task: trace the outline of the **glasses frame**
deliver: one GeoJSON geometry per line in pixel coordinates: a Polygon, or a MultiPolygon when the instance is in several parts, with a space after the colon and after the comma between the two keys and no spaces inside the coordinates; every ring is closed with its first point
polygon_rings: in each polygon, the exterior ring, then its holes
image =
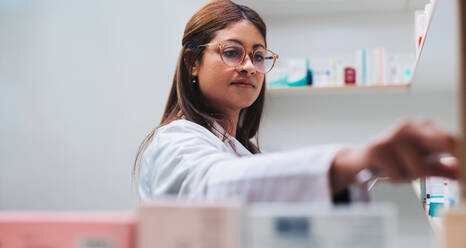
{"type": "Polygon", "coordinates": [[[268,49],[262,47],[254,49],[248,54],[247,55],[246,50],[243,45],[239,44],[238,42],[230,41],[217,41],[219,42],[208,43],[197,47],[208,47],[217,45],[219,54],[224,64],[228,66],[235,67],[244,63],[244,58],[248,55],[252,63],[256,69],[260,72],[257,68],[253,61],[253,57],[255,52],[259,49],[263,49],[272,54],[273,58],[273,63],[269,70],[265,71],[267,72],[261,72],[265,74],[269,72],[273,69],[276,62],[279,57],[279,55],[268,49]],[[243,57],[239,63],[237,65],[233,66],[230,65],[225,62],[221,53],[221,52],[227,43],[234,43],[240,46],[241,46],[244,51],[244,53],[243,57]]]}

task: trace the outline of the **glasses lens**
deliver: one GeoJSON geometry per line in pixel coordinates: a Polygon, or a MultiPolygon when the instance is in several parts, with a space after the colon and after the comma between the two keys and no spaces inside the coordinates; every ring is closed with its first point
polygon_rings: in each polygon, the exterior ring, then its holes
{"type": "Polygon", "coordinates": [[[275,59],[274,58],[273,54],[269,51],[264,49],[259,49],[254,52],[253,57],[253,63],[258,71],[265,73],[269,71],[272,67],[274,64],[275,59]]]}
{"type": "Polygon", "coordinates": [[[221,55],[224,62],[226,64],[230,66],[236,66],[241,63],[242,60],[244,56],[244,50],[242,46],[238,44],[234,43],[226,43],[223,48],[221,55]]]}

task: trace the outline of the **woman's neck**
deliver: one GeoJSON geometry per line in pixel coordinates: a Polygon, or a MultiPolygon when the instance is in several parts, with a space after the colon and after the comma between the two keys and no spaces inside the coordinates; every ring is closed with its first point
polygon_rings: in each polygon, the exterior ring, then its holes
{"type": "Polygon", "coordinates": [[[239,118],[240,111],[231,111],[233,112],[226,113],[226,118],[219,123],[229,135],[236,138],[236,131],[239,118]]]}

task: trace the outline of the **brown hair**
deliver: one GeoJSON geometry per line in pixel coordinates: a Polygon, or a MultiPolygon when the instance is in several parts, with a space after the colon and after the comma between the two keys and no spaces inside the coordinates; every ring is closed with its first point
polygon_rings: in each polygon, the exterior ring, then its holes
{"type": "MultiPolygon", "coordinates": [[[[139,168],[139,164],[142,154],[150,143],[156,130],[160,127],[169,124],[171,121],[179,119],[183,116],[187,120],[194,122],[206,128],[213,133],[214,130],[213,123],[223,121],[223,114],[218,112],[207,104],[197,84],[192,83],[193,77],[191,74],[192,68],[196,61],[201,61],[205,47],[198,47],[208,43],[215,37],[217,31],[224,29],[231,24],[246,20],[252,23],[260,32],[266,41],[266,27],[261,17],[253,10],[245,6],[236,4],[229,0],[217,0],[209,3],[203,7],[193,15],[186,25],[182,41],[182,48],[178,59],[175,73],[168,99],[166,105],[160,125],[150,132],[140,145],[138,151],[135,161],[133,171],[133,176],[135,176],[139,168]]],[[[252,154],[261,153],[258,144],[257,134],[263,110],[265,91],[265,77],[258,97],[252,105],[247,108],[241,109],[236,132],[236,139],[248,149],[252,154]],[[249,140],[254,137],[257,139],[255,144],[249,140]]],[[[227,137],[225,131],[223,138],[227,137]]]]}

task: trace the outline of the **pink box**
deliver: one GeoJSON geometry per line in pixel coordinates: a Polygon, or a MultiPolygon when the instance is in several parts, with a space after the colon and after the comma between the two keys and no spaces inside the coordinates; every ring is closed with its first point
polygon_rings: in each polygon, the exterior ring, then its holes
{"type": "Polygon", "coordinates": [[[32,247],[36,248],[135,248],[135,243],[136,219],[134,214],[129,212],[21,212],[0,212],[0,248],[28,248],[32,247]]]}
{"type": "Polygon", "coordinates": [[[138,227],[137,242],[139,248],[185,248],[189,247],[196,248],[239,248],[244,247],[243,244],[242,226],[243,216],[241,205],[233,202],[211,203],[207,203],[188,201],[161,201],[147,202],[142,203],[138,211],[138,227]]]}

